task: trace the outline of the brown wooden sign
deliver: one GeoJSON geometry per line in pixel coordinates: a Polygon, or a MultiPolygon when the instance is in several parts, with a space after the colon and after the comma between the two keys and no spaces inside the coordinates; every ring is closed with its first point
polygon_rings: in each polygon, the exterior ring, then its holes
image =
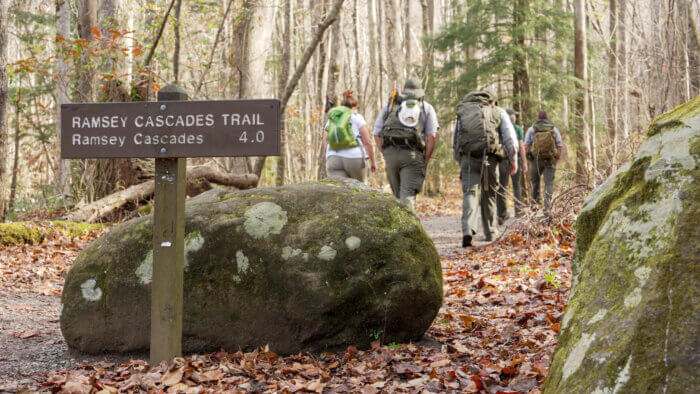
{"type": "Polygon", "coordinates": [[[258,100],[192,101],[67,104],[61,105],[61,158],[151,158],[253,156],[278,156],[280,152],[280,101],[276,99],[258,100]]]}

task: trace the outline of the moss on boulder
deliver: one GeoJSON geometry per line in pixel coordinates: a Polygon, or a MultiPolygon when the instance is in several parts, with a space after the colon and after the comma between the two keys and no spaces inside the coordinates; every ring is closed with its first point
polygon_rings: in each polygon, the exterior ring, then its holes
{"type": "Polygon", "coordinates": [[[543,389],[544,393],[684,392],[693,387],[699,387],[697,371],[700,367],[697,356],[700,319],[698,307],[698,265],[700,258],[700,189],[698,185],[700,149],[700,97],[657,118],[650,128],[650,137],[642,146],[632,162],[614,174],[588,197],[577,220],[577,245],[573,266],[573,284],[567,311],[562,320],[558,343],[543,389]]]}
{"type": "MultiPolygon", "coordinates": [[[[184,351],[249,348],[268,344],[275,352],[288,353],[342,349],[348,345],[369,346],[373,334],[381,332],[385,342],[405,342],[420,339],[440,309],[442,298],[442,275],[437,251],[416,217],[392,196],[351,182],[332,181],[232,192],[216,188],[188,201],[186,209],[183,344],[184,351]]],[[[121,224],[88,246],[76,260],[67,277],[62,298],[61,328],[68,346],[87,352],[115,351],[123,352],[149,348],[150,298],[152,274],[152,215],[121,224]]]]}

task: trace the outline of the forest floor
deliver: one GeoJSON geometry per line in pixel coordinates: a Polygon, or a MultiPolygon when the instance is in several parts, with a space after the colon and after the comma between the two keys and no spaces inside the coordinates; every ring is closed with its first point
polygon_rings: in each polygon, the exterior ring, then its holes
{"type": "Polygon", "coordinates": [[[435,200],[422,198],[416,209],[441,256],[444,282],[444,304],[424,340],[413,344],[386,344],[376,340],[371,349],[359,350],[351,346],[345,352],[297,355],[280,357],[266,349],[245,352],[192,355],[153,367],[147,366],[145,354],[89,356],[69,350],[59,331],[60,295],[63,281],[73,260],[82,249],[102,232],[94,232],[78,237],[54,233],[40,245],[0,246],[0,392],[33,391],[107,392],[161,389],[171,392],[235,391],[244,392],[429,392],[537,392],[547,373],[560,321],[568,297],[573,239],[567,222],[551,223],[534,213],[528,218],[512,219],[502,228],[506,234],[489,246],[477,236],[476,248],[462,249],[460,227],[461,199],[454,196],[435,200]],[[534,223],[532,228],[524,226],[525,222],[534,223]]]}

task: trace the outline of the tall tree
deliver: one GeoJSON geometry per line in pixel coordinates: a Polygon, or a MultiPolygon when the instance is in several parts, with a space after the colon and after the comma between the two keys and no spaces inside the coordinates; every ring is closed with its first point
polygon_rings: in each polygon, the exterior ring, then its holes
{"type": "Polygon", "coordinates": [[[175,12],[173,28],[174,32],[174,40],[173,63],[173,83],[177,84],[179,82],[180,70],[180,54],[181,40],[180,36],[181,30],[181,16],[182,0],[177,0],[175,7],[175,12]]]}
{"type": "Polygon", "coordinates": [[[5,216],[5,187],[7,175],[6,170],[6,157],[7,147],[6,149],[8,130],[7,117],[9,81],[7,65],[8,66],[7,42],[8,38],[9,23],[8,14],[9,0],[0,0],[0,221],[3,221],[5,216]]]}
{"type": "Polygon", "coordinates": [[[56,128],[57,132],[56,145],[56,154],[55,158],[57,165],[55,176],[55,191],[62,200],[70,194],[70,160],[61,160],[61,153],[60,145],[61,135],[61,118],[60,105],[70,102],[70,66],[67,61],[68,53],[64,47],[64,40],[70,37],[71,18],[70,1],[66,0],[56,0],[56,39],[55,45],[56,55],[55,67],[56,81],[55,85],[56,117],[56,128]]]}
{"type": "Polygon", "coordinates": [[[94,99],[94,86],[95,72],[93,60],[88,47],[92,45],[94,36],[93,32],[97,27],[97,0],[78,0],[78,29],[79,37],[86,42],[85,47],[81,51],[76,68],[77,82],[76,101],[83,102],[92,102],[94,99]]]}
{"type": "MultiPolygon", "coordinates": [[[[281,70],[278,82],[278,96],[282,97],[288,81],[291,64],[292,38],[292,0],[285,0],[284,11],[284,36],[281,70]]],[[[285,179],[285,175],[288,157],[287,134],[287,121],[283,111],[281,126],[280,145],[281,155],[277,163],[276,185],[283,185],[285,179]]]]}
{"type": "Polygon", "coordinates": [[[619,83],[621,106],[619,112],[619,116],[621,120],[623,136],[622,134],[623,141],[629,139],[629,81],[628,77],[629,71],[628,67],[627,54],[627,0],[618,0],[618,31],[617,42],[618,48],[619,70],[618,74],[619,78],[619,83]]]}
{"type": "Polygon", "coordinates": [[[610,0],[609,9],[609,41],[607,55],[608,59],[608,82],[609,86],[606,93],[607,108],[606,109],[607,128],[609,143],[608,148],[611,165],[611,169],[614,169],[616,165],[618,140],[616,127],[618,106],[617,107],[618,91],[618,72],[617,68],[618,60],[617,56],[618,40],[616,39],[618,22],[617,9],[617,0],[610,0]]]}
{"type": "Polygon", "coordinates": [[[529,8],[529,3],[525,0],[516,0],[513,9],[513,38],[520,50],[516,50],[513,59],[513,108],[521,114],[521,122],[528,125],[532,117],[532,112],[530,100],[530,81],[526,53],[525,49],[526,45],[526,14],[529,8]]]}
{"type": "Polygon", "coordinates": [[[577,93],[575,103],[575,124],[573,134],[573,138],[576,149],[576,176],[579,181],[588,182],[587,153],[585,147],[586,121],[587,93],[587,50],[586,25],[585,0],[574,0],[574,29],[575,33],[574,44],[574,50],[576,86],[577,93]]]}

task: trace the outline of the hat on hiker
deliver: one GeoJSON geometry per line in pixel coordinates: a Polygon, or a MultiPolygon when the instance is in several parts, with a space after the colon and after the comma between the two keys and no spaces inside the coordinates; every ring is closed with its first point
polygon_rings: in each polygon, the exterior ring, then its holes
{"type": "Polygon", "coordinates": [[[514,110],[515,109],[510,108],[509,107],[506,111],[508,115],[517,115],[515,116],[519,115],[519,112],[514,110]]]}
{"type": "Polygon", "coordinates": [[[421,87],[420,79],[413,77],[407,79],[404,85],[403,90],[403,94],[409,94],[415,98],[422,98],[424,95],[424,91],[421,87]]]}

